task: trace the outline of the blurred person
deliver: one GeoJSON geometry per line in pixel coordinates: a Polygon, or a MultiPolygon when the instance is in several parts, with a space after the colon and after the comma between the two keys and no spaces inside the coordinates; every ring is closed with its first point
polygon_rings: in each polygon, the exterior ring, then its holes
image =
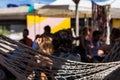
{"type": "Polygon", "coordinates": [[[44,35],[41,37],[41,42],[39,44],[39,48],[42,52],[47,53],[51,55],[53,52],[54,51],[53,48],[52,40],[53,40],[51,37],[44,35]]]}
{"type": "Polygon", "coordinates": [[[77,61],[81,61],[80,56],[80,55],[74,52],[73,49],[74,45],[72,44],[73,40],[73,37],[70,29],[65,29],[61,30],[57,32],[54,34],[53,43],[54,47],[54,51],[53,55],[57,57],[63,58],[64,59],[77,61]]]}
{"type": "Polygon", "coordinates": [[[120,28],[113,28],[110,35],[110,43],[113,47],[114,45],[116,41],[116,40],[120,38],[120,28]]]}
{"type": "MultiPolygon", "coordinates": [[[[94,39],[93,38],[94,42],[91,42],[89,46],[89,53],[91,53],[91,55],[89,55],[89,58],[90,56],[94,63],[95,62],[105,62],[106,60],[107,59],[103,59],[109,54],[110,54],[110,52],[112,49],[115,43],[116,41],[117,43],[117,41],[120,37],[119,33],[120,35],[120,29],[114,28],[113,28],[111,32],[110,39],[110,45],[102,44],[102,46],[99,40],[100,39],[99,35],[98,38],[97,36],[95,37],[97,38],[93,37],[94,39]]],[[[93,36],[97,35],[97,34],[101,35],[99,34],[102,34],[96,31],[93,33],[93,36]]]]}
{"type": "Polygon", "coordinates": [[[35,37],[35,39],[32,45],[32,48],[38,50],[39,50],[39,44],[41,41],[40,37],[41,37],[38,33],[35,37]]]}
{"type": "MultiPolygon", "coordinates": [[[[117,54],[116,52],[118,51],[116,49],[115,54],[112,48],[114,48],[115,43],[117,43],[120,39],[120,28],[112,28],[110,36],[110,45],[105,45],[100,48],[108,52],[108,56],[106,56],[104,60],[101,62],[106,62],[119,61],[119,49],[117,54]],[[112,51],[112,52],[111,53],[111,51],[112,51]],[[115,58],[115,56],[116,56],[116,57],[115,58]],[[117,58],[117,56],[118,56],[118,57],[117,58]]],[[[118,45],[118,47],[119,47],[119,46],[118,45]]]]}
{"type": "Polygon", "coordinates": [[[81,36],[79,38],[80,42],[79,46],[76,46],[74,50],[76,52],[79,54],[80,54],[81,58],[81,61],[84,62],[88,62],[88,56],[87,58],[88,48],[88,44],[90,43],[92,36],[92,28],[88,27],[85,27],[81,29],[81,36]]]}
{"type": "Polygon", "coordinates": [[[47,35],[45,36],[53,37],[53,34],[51,32],[51,27],[48,25],[47,24],[44,28],[44,33],[41,35],[47,35]]]}
{"type": "Polygon", "coordinates": [[[89,52],[88,52],[91,56],[93,59],[94,60],[98,61],[96,62],[101,62],[103,60],[104,56],[104,51],[98,48],[99,47],[101,47],[102,46],[100,40],[101,36],[101,32],[97,31],[94,31],[92,35],[92,38],[89,44],[89,52]],[[97,46],[98,49],[96,49],[97,46]]]}
{"type": "Polygon", "coordinates": [[[111,50],[118,38],[119,40],[120,36],[119,33],[120,35],[120,29],[118,28],[112,28],[110,36],[110,45],[103,45],[100,47],[97,48],[100,49],[101,49],[108,53],[110,53],[111,50]]]}
{"type": "Polygon", "coordinates": [[[31,40],[28,36],[29,34],[29,30],[28,29],[24,29],[23,32],[23,40],[22,38],[19,42],[24,44],[30,47],[32,47],[33,42],[32,39],[31,40]]]}
{"type": "MultiPolygon", "coordinates": [[[[40,42],[38,43],[39,47],[39,50],[49,55],[52,55],[54,51],[52,42],[52,38],[48,36],[44,35],[43,34],[40,38],[40,42]]],[[[41,80],[54,80],[53,75],[51,71],[52,69],[52,64],[53,66],[52,61],[53,60],[49,60],[51,59],[47,57],[44,57],[47,63],[44,63],[44,61],[37,60],[37,63],[43,63],[44,65],[43,66],[44,70],[47,70],[47,73],[44,73],[44,71],[42,71],[39,73],[41,76],[41,80]]],[[[39,54],[38,55],[39,57],[39,54]]],[[[37,56],[36,55],[36,57],[37,57],[37,56]]]]}

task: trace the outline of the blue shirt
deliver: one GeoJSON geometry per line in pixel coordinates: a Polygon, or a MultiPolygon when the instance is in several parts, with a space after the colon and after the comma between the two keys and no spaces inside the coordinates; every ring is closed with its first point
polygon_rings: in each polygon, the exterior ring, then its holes
{"type": "Polygon", "coordinates": [[[39,46],[37,42],[35,41],[34,40],[32,47],[34,49],[38,50],[39,48],[39,46]]]}
{"type": "MultiPolygon", "coordinates": [[[[92,50],[91,52],[92,56],[100,56],[98,54],[98,50],[92,50]]],[[[93,44],[93,40],[92,42],[91,40],[90,45],[95,47],[100,47],[100,43],[99,40],[96,44],[96,46],[93,44]]]]}

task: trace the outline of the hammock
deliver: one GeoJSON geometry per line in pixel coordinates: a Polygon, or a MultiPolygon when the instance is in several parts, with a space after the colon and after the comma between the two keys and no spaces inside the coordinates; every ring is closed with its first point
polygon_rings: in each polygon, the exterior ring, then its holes
{"type": "Polygon", "coordinates": [[[116,61],[117,62],[101,63],[86,63],[69,60],[67,60],[63,59],[48,55],[48,54],[35,50],[27,46],[15,41],[8,38],[2,35],[0,35],[0,64],[3,66],[13,74],[17,79],[18,80],[31,80],[32,76],[30,75],[36,70],[44,72],[48,74],[53,74],[55,80],[109,80],[107,79],[111,80],[109,76],[110,75],[114,72],[114,71],[119,70],[120,66],[120,61],[117,61],[119,58],[120,60],[120,56],[114,56],[115,52],[117,54],[120,54],[120,40],[116,42],[116,43],[112,50],[111,51],[110,55],[108,55],[108,56],[105,61],[106,61],[113,58],[113,59],[117,59],[116,61]],[[50,66],[53,68],[51,70],[43,67],[50,66]],[[36,60],[39,60],[39,63],[36,62],[36,60]]]}

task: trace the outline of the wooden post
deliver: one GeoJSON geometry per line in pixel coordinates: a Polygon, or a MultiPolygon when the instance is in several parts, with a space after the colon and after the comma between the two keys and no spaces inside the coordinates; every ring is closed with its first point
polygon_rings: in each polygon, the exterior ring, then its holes
{"type": "MultiPolygon", "coordinates": [[[[80,0],[73,0],[73,1],[76,5],[75,15],[76,21],[75,23],[76,27],[75,26],[76,30],[75,28],[76,32],[75,30],[76,34],[76,37],[79,37],[79,16],[78,5],[80,0]]],[[[76,44],[77,47],[79,45],[79,41],[77,41],[76,44]]]]}
{"type": "Polygon", "coordinates": [[[106,40],[106,44],[109,45],[110,45],[110,25],[109,24],[111,19],[110,12],[110,5],[108,5],[107,8],[107,15],[106,13],[107,19],[107,29],[106,36],[107,34],[106,40]]]}

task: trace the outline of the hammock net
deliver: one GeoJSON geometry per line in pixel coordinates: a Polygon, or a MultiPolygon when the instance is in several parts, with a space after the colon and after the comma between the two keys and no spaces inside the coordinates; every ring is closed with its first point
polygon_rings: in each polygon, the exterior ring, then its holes
{"type": "Polygon", "coordinates": [[[120,40],[118,40],[111,51],[110,55],[108,55],[104,61],[107,63],[86,63],[69,60],[67,60],[55,57],[39,51],[33,49],[16,41],[9,39],[9,38],[2,35],[0,35],[0,64],[3,66],[13,74],[17,79],[18,80],[32,80],[33,74],[34,71],[38,71],[43,72],[47,74],[51,74],[53,75],[55,80],[111,80],[109,76],[110,75],[114,72],[119,69],[120,65],[120,60],[119,62],[120,56],[114,55],[115,54],[120,54],[120,40]],[[52,67],[52,69],[49,69],[45,67],[48,66],[52,67]],[[111,61],[109,60],[113,61],[112,60],[116,62],[108,62],[106,61],[111,61]]]}

